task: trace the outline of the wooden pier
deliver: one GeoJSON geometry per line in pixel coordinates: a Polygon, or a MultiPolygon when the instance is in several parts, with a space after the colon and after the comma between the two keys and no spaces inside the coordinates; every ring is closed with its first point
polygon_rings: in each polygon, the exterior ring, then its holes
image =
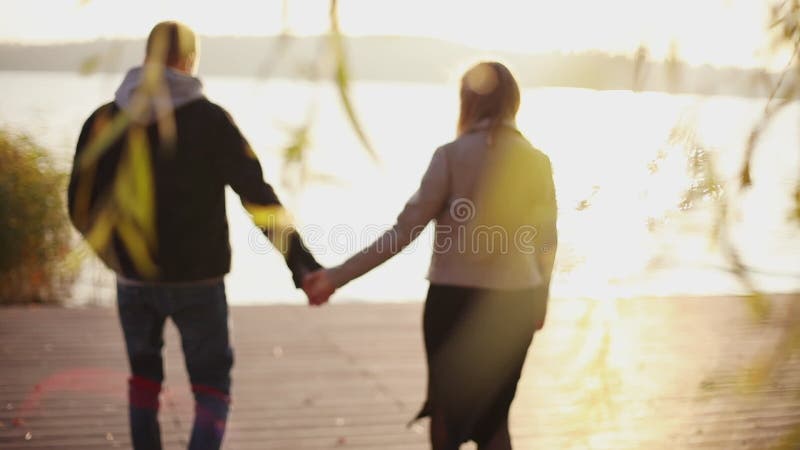
{"type": "MultiPolygon", "coordinates": [[[[741,298],[636,299],[605,301],[553,300],[545,329],[535,337],[510,419],[516,449],[720,449],[795,449],[800,439],[800,360],[790,347],[779,347],[798,297],[776,296],[770,318],[759,321],[741,298]],[[780,365],[768,366],[770,356],[778,348],[780,365]]],[[[420,303],[390,304],[344,303],[313,309],[301,305],[231,306],[233,340],[236,354],[232,410],[225,441],[226,449],[428,449],[426,421],[407,429],[406,425],[425,396],[425,366],[422,343],[420,303]]],[[[0,450],[130,448],[126,400],[127,363],[115,309],[111,308],[12,307],[0,309],[0,450]]],[[[175,328],[167,325],[166,388],[162,398],[161,424],[166,449],[186,448],[193,406],[175,328]]]]}

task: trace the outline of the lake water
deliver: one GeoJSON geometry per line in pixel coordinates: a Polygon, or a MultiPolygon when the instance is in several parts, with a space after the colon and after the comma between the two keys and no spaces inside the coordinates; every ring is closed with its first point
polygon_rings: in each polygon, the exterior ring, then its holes
{"type": "MultiPolygon", "coordinates": [[[[730,265],[712,239],[713,203],[702,201],[686,212],[679,208],[682,194],[694,180],[688,175],[686,148],[669,140],[677,124],[694,130],[698,142],[711,149],[719,180],[735,180],[747,137],[766,100],[557,88],[525,89],[517,124],[531,141],[552,157],[560,211],[560,245],[553,291],[554,297],[606,298],[645,295],[713,295],[745,292],[740,282],[728,269],[730,265]]],[[[323,264],[338,264],[390,224],[414,190],[435,148],[453,138],[458,105],[456,85],[355,82],[353,88],[354,104],[380,157],[376,165],[361,147],[346,118],[332,85],[283,80],[213,77],[205,78],[206,94],[231,112],[263,163],[266,178],[277,189],[323,264]],[[291,137],[288,131],[301,125],[309,117],[314,118],[306,167],[323,178],[294,189],[284,185],[282,149],[291,137]]],[[[787,220],[793,206],[792,193],[800,176],[799,108],[795,103],[778,115],[761,140],[752,174],[756,185],[733,203],[730,230],[746,264],[753,266],[756,286],[766,291],[783,292],[800,289],[800,226],[787,220]]],[[[68,169],[81,124],[95,107],[111,99],[121,74],[84,77],[69,73],[0,72],[0,126],[29,133],[68,169]]],[[[279,255],[264,242],[232,192],[228,194],[234,269],[226,279],[231,303],[302,302],[279,255]]],[[[383,266],[340,290],[335,300],[390,301],[422,300],[432,237],[430,226],[415,244],[383,266]]],[[[76,288],[75,302],[113,300],[109,272],[89,261],[76,288]]]]}

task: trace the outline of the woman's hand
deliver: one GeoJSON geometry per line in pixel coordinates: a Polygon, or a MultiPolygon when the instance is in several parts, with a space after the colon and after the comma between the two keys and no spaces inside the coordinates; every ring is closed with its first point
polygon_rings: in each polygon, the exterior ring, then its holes
{"type": "Polygon", "coordinates": [[[319,306],[327,302],[336,289],[331,280],[326,269],[321,269],[308,274],[303,278],[302,287],[307,296],[311,306],[319,306]]]}

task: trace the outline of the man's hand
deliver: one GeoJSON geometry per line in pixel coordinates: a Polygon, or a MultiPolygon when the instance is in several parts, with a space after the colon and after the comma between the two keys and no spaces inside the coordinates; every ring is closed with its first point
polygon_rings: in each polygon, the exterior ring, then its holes
{"type": "Polygon", "coordinates": [[[303,291],[307,294],[310,306],[319,306],[327,302],[336,289],[329,277],[326,269],[320,269],[304,276],[302,286],[303,291]]]}

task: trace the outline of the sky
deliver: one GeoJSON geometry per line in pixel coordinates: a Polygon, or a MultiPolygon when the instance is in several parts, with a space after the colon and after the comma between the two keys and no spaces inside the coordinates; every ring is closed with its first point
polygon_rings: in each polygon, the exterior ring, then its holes
{"type": "MultiPolygon", "coordinates": [[[[613,53],[631,54],[641,45],[647,46],[654,58],[664,58],[673,42],[682,59],[691,63],[724,66],[755,66],[764,64],[768,55],[766,34],[768,0],[378,0],[340,0],[341,28],[348,35],[404,35],[434,37],[485,49],[534,53],[555,51],[570,52],[597,50],[613,53]]],[[[286,28],[295,35],[323,34],[328,26],[328,0],[237,0],[215,1],[181,0],[0,0],[0,42],[44,43],[122,37],[144,37],[152,25],[163,19],[179,19],[205,35],[273,35],[286,28]]]]}

